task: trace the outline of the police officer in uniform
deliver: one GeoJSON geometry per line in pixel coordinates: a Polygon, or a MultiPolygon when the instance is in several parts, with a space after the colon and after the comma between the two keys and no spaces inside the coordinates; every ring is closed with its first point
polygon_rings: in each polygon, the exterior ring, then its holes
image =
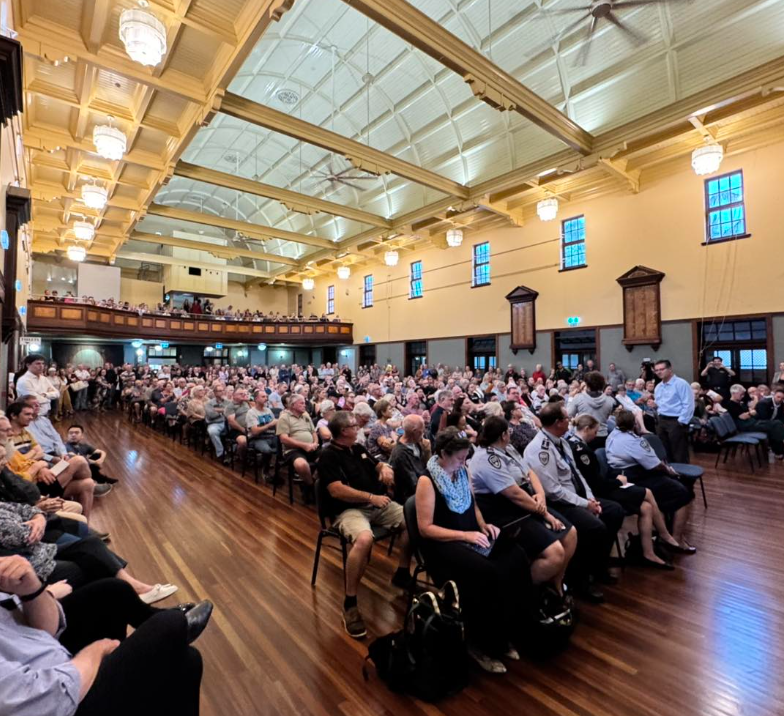
{"type": "Polygon", "coordinates": [[[609,435],[606,445],[606,456],[610,467],[624,473],[630,481],[651,491],[662,513],[673,515],[672,524],[672,535],[678,546],[671,545],[670,549],[678,553],[693,554],[697,550],[684,539],[685,526],[688,522],[692,502],[694,498],[693,481],[687,485],[674,469],[660,459],[646,439],[635,434],[634,429],[635,422],[633,413],[622,409],[616,416],[616,429],[609,435]]]}
{"type": "Polygon", "coordinates": [[[571,573],[576,577],[577,593],[594,602],[603,602],[603,595],[600,589],[591,582],[591,578],[599,578],[610,583],[614,581],[607,573],[608,560],[615,538],[624,518],[624,510],[618,503],[602,498],[596,498],[579,470],[568,442],[564,437],[569,429],[569,419],[561,401],[545,405],[539,413],[542,429],[527,447],[523,455],[529,467],[539,478],[546,494],[548,505],[562,515],[576,527],[578,535],[578,554],[573,563],[571,573]]]}
{"type": "Polygon", "coordinates": [[[670,561],[661,558],[654,550],[653,537],[653,528],[657,529],[659,543],[676,548],[679,544],[670,534],[664,518],[651,491],[645,487],[637,485],[623,474],[613,475],[602,469],[596,454],[590,447],[590,443],[596,434],[599,426],[598,419],[583,413],[574,422],[574,431],[568,438],[573,454],[581,472],[594,494],[619,503],[627,516],[638,515],[638,528],[641,551],[639,558],[639,564],[657,569],[670,570],[674,569],[670,561]]]}
{"type": "Polygon", "coordinates": [[[525,516],[525,520],[520,524],[517,540],[525,552],[530,564],[532,582],[536,585],[547,585],[552,587],[558,603],[554,605],[557,610],[563,610],[564,604],[563,578],[577,545],[577,535],[573,526],[563,517],[547,509],[545,493],[537,477],[531,473],[522,456],[510,443],[509,423],[499,415],[485,419],[479,439],[479,446],[468,464],[476,501],[486,519],[499,527],[525,516]]]}

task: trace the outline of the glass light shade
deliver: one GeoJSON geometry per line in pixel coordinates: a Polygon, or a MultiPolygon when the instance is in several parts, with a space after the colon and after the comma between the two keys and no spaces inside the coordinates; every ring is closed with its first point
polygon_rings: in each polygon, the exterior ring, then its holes
{"type": "Polygon", "coordinates": [[[89,208],[101,210],[106,206],[108,199],[108,190],[104,187],[93,184],[83,184],[81,190],[81,195],[83,203],[89,208]]]}
{"type": "Polygon", "coordinates": [[[81,246],[72,245],[67,248],[66,252],[68,259],[79,262],[84,261],[86,257],[86,249],[81,246]]]}
{"type": "Polygon", "coordinates": [[[130,8],[123,11],[120,16],[119,31],[119,36],[125,47],[126,53],[135,61],[146,66],[155,66],[159,64],[167,50],[166,37],[166,28],[157,18],[154,14],[142,8],[130,8]]]}
{"type": "Polygon", "coordinates": [[[302,282],[302,286],[304,290],[310,291],[314,289],[315,283],[312,278],[304,278],[302,282]]]}
{"type": "Polygon", "coordinates": [[[718,170],[723,160],[724,152],[723,147],[717,144],[711,144],[695,149],[692,154],[692,166],[696,174],[701,176],[711,174],[718,170]]]}
{"type": "Polygon", "coordinates": [[[76,239],[82,241],[90,241],[94,238],[95,232],[95,226],[89,222],[79,220],[81,221],[75,221],[73,225],[73,231],[76,239]]]}
{"type": "Polygon", "coordinates": [[[97,153],[103,158],[111,160],[120,160],[124,156],[127,146],[127,139],[124,133],[117,128],[110,125],[98,125],[94,127],[93,136],[93,141],[95,145],[97,153]]]}
{"type": "Polygon", "coordinates": [[[550,221],[556,219],[559,204],[557,198],[548,198],[537,203],[537,213],[541,221],[550,221]]]}
{"type": "Polygon", "coordinates": [[[136,355],[140,357],[144,355],[144,350],[142,349],[137,349],[136,351],[136,355]]]}
{"type": "Polygon", "coordinates": [[[132,347],[136,348],[140,348],[143,346],[143,342],[141,341],[136,340],[131,343],[132,347]]]}
{"type": "Polygon", "coordinates": [[[351,274],[351,270],[349,266],[340,266],[337,270],[337,275],[339,279],[343,280],[347,280],[351,274]]]}
{"type": "Polygon", "coordinates": [[[399,253],[396,251],[387,251],[384,255],[384,260],[386,265],[392,267],[397,266],[399,259],[399,253]]]}
{"type": "Polygon", "coordinates": [[[263,343],[261,343],[258,345],[258,349],[261,351],[265,351],[267,348],[267,344],[263,343]]]}
{"type": "Polygon", "coordinates": [[[39,352],[41,348],[40,344],[36,343],[31,343],[27,345],[28,351],[28,353],[34,353],[39,352]]]}
{"type": "Polygon", "coordinates": [[[449,229],[446,233],[446,240],[449,247],[458,247],[462,244],[464,236],[462,229],[449,229]]]}

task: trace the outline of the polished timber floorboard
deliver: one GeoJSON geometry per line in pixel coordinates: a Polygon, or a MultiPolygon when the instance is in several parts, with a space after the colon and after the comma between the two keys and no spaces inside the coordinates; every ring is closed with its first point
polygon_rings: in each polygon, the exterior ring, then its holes
{"type": "MultiPolygon", "coordinates": [[[[607,588],[608,601],[602,606],[581,605],[579,622],[569,648],[554,659],[517,662],[503,678],[473,672],[470,686],[457,696],[432,706],[389,692],[372,671],[367,684],[360,673],[368,641],[352,641],[344,632],[339,614],[343,595],[339,552],[325,549],[316,589],[309,586],[318,519],[310,508],[289,505],[285,490],[273,499],[270,490],[144,427],[130,425],[118,412],[80,418],[92,443],[110,449],[106,471],[122,480],[115,492],[97,502],[94,523],[112,532],[112,547],[129,561],[132,573],[148,582],[175,582],[181,589],[170,602],[210,598],[217,605],[211,624],[198,643],[205,661],[201,712],[207,716],[273,714],[327,716],[523,714],[530,716],[755,716],[784,714],[784,465],[767,465],[750,476],[739,459],[737,468],[714,470],[711,455],[698,460],[705,466],[709,510],[696,503],[690,534],[700,553],[679,559],[679,569],[672,574],[627,568],[618,587],[607,588]]],[[[380,546],[375,552],[360,594],[360,604],[372,635],[398,628],[405,599],[388,584],[394,565],[380,546]]]]}

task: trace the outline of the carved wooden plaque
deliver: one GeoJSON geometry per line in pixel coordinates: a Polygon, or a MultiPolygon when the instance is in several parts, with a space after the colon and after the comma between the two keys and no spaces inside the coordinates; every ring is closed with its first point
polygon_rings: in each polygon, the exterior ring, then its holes
{"type": "Polygon", "coordinates": [[[515,352],[521,349],[527,349],[533,351],[536,347],[536,333],[535,302],[539,292],[524,286],[519,286],[505,297],[510,302],[511,320],[511,337],[510,348],[515,352]]]}
{"type": "Polygon", "coordinates": [[[661,343],[661,309],[660,284],[666,274],[644,266],[636,266],[617,279],[623,290],[624,330],[623,344],[630,348],[635,345],[651,344],[656,349],[661,343]]]}

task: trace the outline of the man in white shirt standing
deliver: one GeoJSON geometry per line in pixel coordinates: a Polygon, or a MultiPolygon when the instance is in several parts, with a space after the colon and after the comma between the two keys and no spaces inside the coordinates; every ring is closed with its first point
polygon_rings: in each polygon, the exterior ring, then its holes
{"type": "Polygon", "coordinates": [[[26,356],[23,363],[26,370],[19,379],[16,386],[17,394],[19,398],[29,395],[36,396],[39,406],[39,415],[46,416],[51,410],[51,401],[59,399],[60,395],[58,391],[45,375],[46,365],[46,360],[43,355],[34,353],[26,356]]]}
{"type": "Polygon", "coordinates": [[[694,396],[689,383],[675,375],[669,360],[663,359],[655,362],[654,371],[660,380],[655,388],[654,397],[658,412],[657,434],[665,447],[668,460],[672,463],[689,463],[689,426],[694,413],[694,396]]]}

